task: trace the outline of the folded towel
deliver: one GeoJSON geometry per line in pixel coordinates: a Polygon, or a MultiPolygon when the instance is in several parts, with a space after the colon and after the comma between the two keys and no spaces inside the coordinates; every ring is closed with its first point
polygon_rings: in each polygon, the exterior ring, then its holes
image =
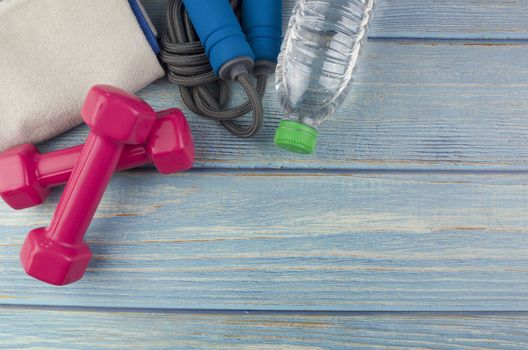
{"type": "Polygon", "coordinates": [[[35,143],[48,139],[81,123],[79,112],[86,94],[93,84],[110,84],[132,92],[136,92],[158,78],[162,77],[164,73],[127,0],[0,0],[0,151],[15,145],[28,142],[35,143]]]}

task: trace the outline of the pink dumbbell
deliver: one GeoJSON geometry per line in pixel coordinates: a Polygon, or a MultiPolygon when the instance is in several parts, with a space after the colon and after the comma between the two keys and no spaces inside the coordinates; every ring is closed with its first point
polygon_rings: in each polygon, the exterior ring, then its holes
{"type": "MultiPolygon", "coordinates": [[[[35,146],[30,144],[26,144],[11,148],[0,155],[0,195],[4,201],[14,209],[23,209],[35,206],[44,202],[50,193],[51,188],[67,183],[74,165],[78,158],[83,146],[81,145],[45,154],[40,154],[35,146]]],[[[146,143],[142,145],[126,145],[118,164],[116,171],[124,170],[148,164],[153,163],[161,174],[166,174],[184,171],[190,169],[194,160],[194,147],[189,126],[185,117],[180,110],[175,108],[157,113],[158,117],[146,143]]]]}
{"type": "Polygon", "coordinates": [[[31,231],[27,236],[20,254],[21,262],[27,274],[42,281],[56,285],[63,285],[75,282],[83,276],[91,257],[91,251],[83,239],[112,175],[116,168],[125,144],[140,144],[146,141],[156,120],[156,113],[148,104],[139,98],[122,90],[107,85],[98,85],[91,88],[81,111],[82,118],[92,130],[87,139],[64,190],[49,226],[31,231]]]}

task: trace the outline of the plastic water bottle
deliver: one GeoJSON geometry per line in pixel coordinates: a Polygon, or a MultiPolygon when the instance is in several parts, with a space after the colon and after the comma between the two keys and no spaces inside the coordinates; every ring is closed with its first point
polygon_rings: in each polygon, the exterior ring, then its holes
{"type": "Polygon", "coordinates": [[[285,112],[285,117],[280,123],[275,135],[275,144],[285,150],[303,154],[310,154],[314,152],[317,143],[318,133],[317,129],[341,104],[349,93],[350,84],[362,46],[367,38],[367,27],[372,15],[374,0],[298,0],[293,12],[282,46],[276,73],[276,84],[281,104],[285,112]]]}

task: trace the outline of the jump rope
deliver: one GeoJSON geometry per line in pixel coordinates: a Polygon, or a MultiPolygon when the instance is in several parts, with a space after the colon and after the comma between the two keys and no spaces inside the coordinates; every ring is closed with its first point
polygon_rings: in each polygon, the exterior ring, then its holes
{"type": "MultiPolygon", "coordinates": [[[[169,0],[166,9],[166,30],[161,39],[162,45],[160,59],[167,67],[169,81],[178,85],[183,103],[193,112],[201,116],[219,121],[229,132],[238,137],[247,138],[256,134],[262,126],[264,113],[262,103],[262,99],[265,93],[269,73],[273,73],[281,42],[281,22],[280,17],[281,1],[243,0],[229,0],[231,14],[225,13],[228,2],[192,0],[169,0]],[[230,74],[222,74],[223,67],[213,64],[215,57],[212,46],[226,44],[225,50],[229,50],[228,41],[235,44],[233,50],[241,52],[240,57],[232,59],[227,63],[236,68],[230,70],[230,74]],[[230,93],[229,78],[240,84],[247,96],[247,100],[236,107],[228,108],[230,93]],[[195,27],[197,11],[201,11],[200,16],[222,18],[225,24],[216,26],[202,20],[197,24],[201,27],[195,27]],[[243,43],[234,41],[229,36],[237,35],[235,26],[245,29],[248,42],[244,47],[243,43]],[[252,117],[249,127],[234,121],[251,112],[252,117]],[[255,84],[251,77],[251,73],[257,79],[255,84]],[[223,38],[210,39],[215,36],[223,36],[223,38]],[[248,65],[247,58],[251,59],[251,66],[248,65]],[[207,40],[215,42],[208,45],[207,40]],[[266,50],[265,54],[258,53],[266,50]]],[[[228,52],[223,52],[217,56],[225,56],[228,52]]]]}

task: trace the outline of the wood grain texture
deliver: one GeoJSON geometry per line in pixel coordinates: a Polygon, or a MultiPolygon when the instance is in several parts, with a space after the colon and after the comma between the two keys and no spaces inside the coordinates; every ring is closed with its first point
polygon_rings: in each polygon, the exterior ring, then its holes
{"type": "MultiPolygon", "coordinates": [[[[528,39],[528,0],[504,0],[500,1],[488,0],[442,0],[377,0],[374,18],[370,31],[370,37],[426,38],[501,39],[528,39]]],[[[156,26],[163,32],[165,26],[165,8],[166,0],[144,0],[142,1],[156,26]]],[[[283,0],[283,22],[285,27],[290,16],[295,0],[283,0]]]]}
{"type": "Polygon", "coordinates": [[[305,350],[328,349],[481,349],[522,349],[528,347],[528,316],[524,314],[477,315],[453,314],[440,315],[428,314],[358,314],[354,315],[262,314],[236,312],[230,313],[197,313],[112,312],[24,309],[0,309],[0,340],[3,349],[27,348],[44,349],[124,349],[180,349],[247,349],[251,350],[270,349],[305,350]],[[45,323],[45,330],[38,332],[45,323]]]}
{"type": "Polygon", "coordinates": [[[268,172],[216,172],[204,171],[164,177],[149,171],[136,171],[115,176],[86,239],[95,254],[84,279],[70,286],[59,288],[51,287],[25,276],[17,257],[25,234],[32,228],[47,225],[56,203],[56,196],[44,206],[23,212],[14,212],[2,205],[0,215],[0,258],[1,302],[12,304],[62,305],[124,307],[301,310],[491,310],[528,311],[528,185],[523,175],[411,174],[268,172]]]}
{"type": "MultiPolygon", "coordinates": [[[[295,155],[280,150],[272,144],[274,131],[282,114],[272,81],[265,99],[266,121],[260,134],[250,140],[242,140],[228,134],[218,123],[195,115],[184,108],[192,126],[197,148],[197,167],[222,168],[284,168],[373,169],[514,169],[526,171],[528,167],[528,128],[526,122],[528,112],[528,45],[485,42],[415,41],[374,40],[369,43],[359,67],[351,94],[340,110],[322,126],[317,155],[308,157],[295,155]]],[[[182,105],[177,87],[163,80],[139,93],[158,110],[182,105]]],[[[61,136],[44,146],[44,150],[66,147],[81,142],[86,134],[86,128],[81,127],[61,136]]],[[[241,94],[237,92],[233,101],[240,101],[241,94]]]]}
{"type": "MultiPolygon", "coordinates": [[[[453,310],[528,311],[528,185],[523,175],[510,171],[528,171],[528,130],[526,126],[528,82],[528,1],[379,0],[368,46],[347,102],[323,128],[318,154],[306,159],[278,151],[272,144],[272,134],[281,114],[271,81],[265,101],[268,118],[261,134],[249,141],[234,139],[215,123],[188,113],[198,150],[197,168],[289,168],[303,171],[198,171],[164,178],[148,170],[119,174],[113,181],[87,237],[95,256],[84,280],[64,288],[49,287],[25,276],[18,262],[18,252],[27,230],[47,224],[58,198],[58,191],[45,206],[16,214],[0,203],[0,342],[2,349],[20,348],[89,349],[95,348],[182,349],[314,349],[370,348],[473,349],[479,348],[520,349],[528,348],[528,313],[443,314],[439,313],[372,313],[344,314],[345,310],[453,310]],[[280,310],[330,310],[338,313],[181,311],[207,309],[280,310]],[[111,308],[106,310],[49,309],[30,305],[64,305],[111,308]],[[442,170],[508,170],[503,173],[447,173],[442,170]],[[130,312],[118,308],[148,308],[130,312]]],[[[163,80],[139,93],[158,109],[181,105],[177,89],[163,80]]],[[[81,143],[87,132],[82,126],[42,146],[45,151],[81,143]]],[[[143,0],[156,23],[162,28],[164,0],[143,0]]],[[[285,0],[284,22],[288,19],[293,0],[285,0]]],[[[235,102],[242,97],[237,90],[235,102]]]]}

